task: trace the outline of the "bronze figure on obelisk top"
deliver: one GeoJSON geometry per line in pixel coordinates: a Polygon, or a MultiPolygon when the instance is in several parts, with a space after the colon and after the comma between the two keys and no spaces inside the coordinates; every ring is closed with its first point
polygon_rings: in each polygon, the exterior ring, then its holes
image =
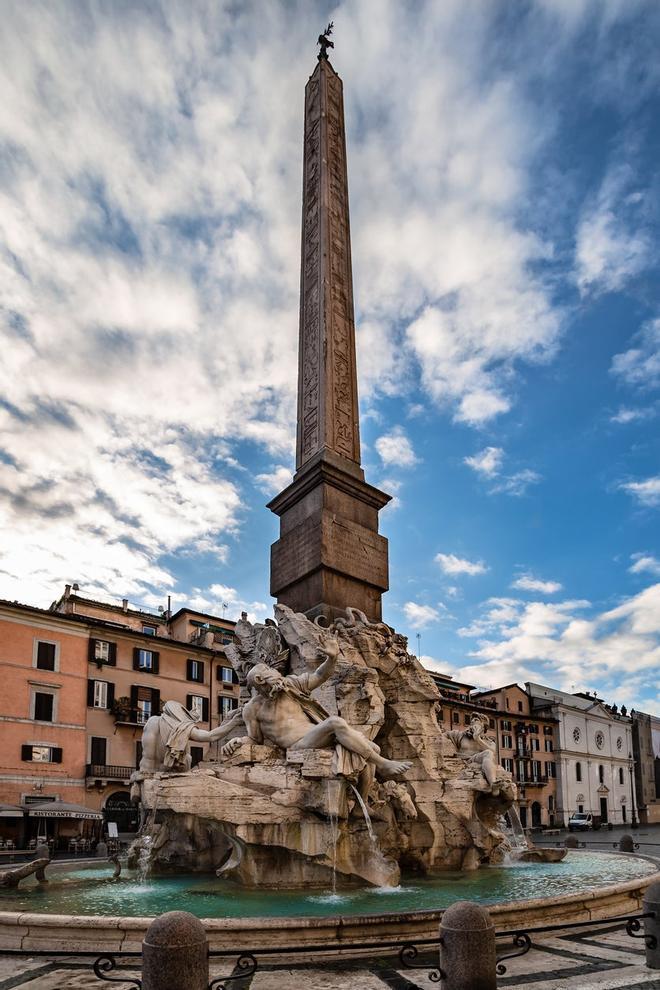
{"type": "Polygon", "coordinates": [[[327,57],[331,24],[319,38],[319,60],[305,90],[302,238],[296,474],[291,485],[268,505],[281,519],[279,540],[271,548],[271,592],[281,602],[312,617],[322,614],[331,620],[350,606],[362,609],[372,621],[381,619],[381,596],[388,586],[387,541],[378,534],[378,512],[390,498],[365,482],[360,463],[359,417],[346,153],[342,83],[327,57]]]}

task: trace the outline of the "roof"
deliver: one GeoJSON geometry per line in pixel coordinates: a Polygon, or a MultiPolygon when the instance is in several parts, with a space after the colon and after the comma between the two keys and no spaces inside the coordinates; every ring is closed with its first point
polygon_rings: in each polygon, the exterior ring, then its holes
{"type": "Polygon", "coordinates": [[[506,690],[512,688],[518,688],[523,694],[527,693],[525,689],[517,682],[511,682],[511,683],[495,688],[487,690],[479,690],[476,694],[483,695],[487,695],[499,693],[501,691],[506,690]]]}
{"type": "Polygon", "coordinates": [[[223,618],[217,616],[184,606],[179,609],[171,616],[169,621],[172,622],[183,614],[189,614],[199,616],[203,618],[212,620],[215,622],[223,622],[234,627],[237,621],[223,618]]]}
{"type": "Polygon", "coordinates": [[[157,642],[169,646],[197,652],[201,651],[209,655],[218,655],[218,650],[196,644],[192,644],[172,637],[155,634],[146,634],[127,625],[93,616],[89,616],[76,613],[72,614],[52,611],[18,602],[0,599],[0,607],[4,606],[19,611],[26,611],[54,621],[67,622],[94,629],[99,629],[119,635],[138,638],[142,642],[157,642]]]}

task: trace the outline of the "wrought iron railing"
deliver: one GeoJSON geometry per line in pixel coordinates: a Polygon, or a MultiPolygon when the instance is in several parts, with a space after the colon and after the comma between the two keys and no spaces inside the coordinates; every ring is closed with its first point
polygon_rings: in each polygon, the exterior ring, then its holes
{"type": "Polygon", "coordinates": [[[86,776],[94,778],[107,778],[128,780],[136,768],[128,766],[108,765],[90,763],[86,765],[86,776]]]}

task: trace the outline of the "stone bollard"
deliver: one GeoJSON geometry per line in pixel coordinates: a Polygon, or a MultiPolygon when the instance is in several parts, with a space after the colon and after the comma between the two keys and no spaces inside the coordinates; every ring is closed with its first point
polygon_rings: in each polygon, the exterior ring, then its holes
{"type": "Polygon", "coordinates": [[[440,985],[443,990],[497,990],[495,928],[487,910],[479,904],[467,901],[460,901],[455,903],[444,912],[440,924],[440,967],[443,973],[440,985]]]}
{"type": "Polygon", "coordinates": [[[37,845],[35,852],[35,859],[44,858],[51,859],[51,852],[48,845],[46,843],[37,845]]]}
{"type": "Polygon", "coordinates": [[[101,839],[97,844],[95,852],[96,857],[106,859],[108,856],[108,847],[106,843],[101,839]]]}
{"type": "Polygon", "coordinates": [[[187,912],[173,911],[158,916],[149,926],[142,947],[142,990],[207,990],[209,981],[208,944],[204,927],[198,918],[187,912]]]}
{"type": "Polygon", "coordinates": [[[565,838],[564,844],[565,848],[579,848],[579,841],[576,837],[571,835],[565,838]]]}
{"type": "Polygon", "coordinates": [[[646,945],[646,964],[648,968],[660,970],[660,882],[655,882],[648,887],[643,898],[642,913],[653,913],[654,917],[644,919],[644,931],[646,936],[650,936],[656,940],[654,946],[646,945]]]}
{"type": "Polygon", "coordinates": [[[624,834],[620,839],[619,844],[619,851],[629,853],[634,853],[634,841],[632,836],[628,834],[624,834]]]}

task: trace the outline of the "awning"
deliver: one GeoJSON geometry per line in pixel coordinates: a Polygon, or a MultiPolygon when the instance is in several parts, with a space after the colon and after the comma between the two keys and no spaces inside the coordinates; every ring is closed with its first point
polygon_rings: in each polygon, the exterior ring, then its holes
{"type": "Polygon", "coordinates": [[[37,817],[90,820],[103,820],[103,814],[83,806],[56,801],[36,804],[31,804],[27,806],[29,817],[37,817]]]}
{"type": "Polygon", "coordinates": [[[0,818],[23,818],[24,811],[22,807],[6,804],[0,804],[0,818]]]}

